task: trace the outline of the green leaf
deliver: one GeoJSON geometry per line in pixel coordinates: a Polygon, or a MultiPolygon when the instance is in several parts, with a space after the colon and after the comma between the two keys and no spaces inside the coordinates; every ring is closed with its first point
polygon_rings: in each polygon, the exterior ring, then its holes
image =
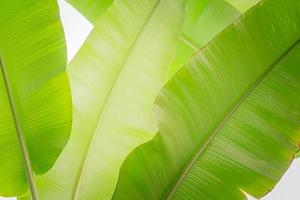
{"type": "Polygon", "coordinates": [[[139,147],[131,153],[122,167],[117,188],[113,199],[245,199],[244,191],[256,197],[262,197],[273,188],[289,165],[299,147],[300,133],[300,22],[300,0],[266,0],[249,11],[190,60],[188,64],[170,80],[161,92],[155,104],[155,116],[160,132],[153,140],[139,147]]]}
{"type": "Polygon", "coordinates": [[[34,178],[35,174],[43,174],[51,168],[60,153],[67,142],[71,126],[71,99],[69,85],[65,71],[66,63],[66,50],[63,30],[59,20],[57,3],[53,0],[47,0],[42,2],[33,0],[28,0],[24,1],[0,1],[0,109],[0,196],[15,196],[26,192],[28,188],[27,178],[33,198],[37,200],[34,178]]]}
{"type": "Polygon", "coordinates": [[[103,13],[110,7],[113,2],[113,0],[65,0],[69,3],[75,8],[84,16],[93,24],[97,23],[96,22],[103,13]]]}
{"type": "Polygon", "coordinates": [[[184,66],[191,57],[205,45],[210,41],[220,32],[229,25],[240,16],[240,12],[238,11],[225,1],[215,0],[185,0],[185,20],[183,28],[177,48],[176,55],[172,64],[169,70],[168,76],[171,78],[176,72],[184,66]]]}
{"type": "Polygon", "coordinates": [[[122,0],[115,3],[97,22],[93,30],[80,50],[68,67],[68,72],[70,79],[73,98],[74,120],[70,140],[56,164],[46,175],[39,178],[38,183],[39,192],[42,200],[53,199],[110,199],[113,194],[119,174],[119,169],[126,156],[137,146],[151,139],[157,130],[152,118],[152,106],[159,91],[166,80],[168,68],[174,55],[174,51],[183,22],[184,6],[180,0],[122,0]]]}

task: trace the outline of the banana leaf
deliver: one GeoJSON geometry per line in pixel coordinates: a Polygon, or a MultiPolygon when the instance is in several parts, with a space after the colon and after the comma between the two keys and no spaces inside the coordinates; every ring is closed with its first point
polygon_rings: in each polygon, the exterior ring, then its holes
{"type": "Polygon", "coordinates": [[[65,145],[69,137],[72,116],[71,109],[71,98],[68,80],[65,72],[66,64],[66,50],[63,30],[59,19],[57,3],[55,0],[46,0],[42,2],[33,0],[24,1],[0,1],[0,116],[0,196],[13,196],[20,195],[27,191],[29,186],[33,199],[38,199],[34,175],[46,173],[53,165],[65,145]]]}
{"type": "Polygon", "coordinates": [[[68,74],[70,78],[73,100],[73,126],[69,142],[53,168],[45,175],[38,178],[38,190],[42,200],[52,199],[108,199],[112,197],[119,174],[119,169],[126,156],[137,146],[151,139],[158,130],[152,119],[152,105],[167,76],[168,68],[174,56],[176,46],[184,17],[184,4],[179,0],[123,0],[117,2],[98,20],[93,30],[78,53],[68,66],[68,74]]]}

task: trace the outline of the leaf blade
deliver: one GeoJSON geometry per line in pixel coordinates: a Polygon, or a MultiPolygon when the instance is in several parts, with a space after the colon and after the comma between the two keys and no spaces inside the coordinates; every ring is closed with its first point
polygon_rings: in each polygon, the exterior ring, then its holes
{"type": "MultiPolygon", "coordinates": [[[[23,168],[23,160],[27,162],[28,170],[27,174],[33,174],[30,165],[35,173],[40,174],[48,170],[53,164],[67,141],[71,122],[71,104],[69,87],[65,72],[66,56],[63,31],[59,21],[57,5],[55,1],[48,1],[41,4],[34,1],[19,2],[13,1],[0,3],[1,10],[0,19],[1,30],[0,47],[1,57],[3,62],[0,83],[1,90],[0,95],[1,115],[0,119],[1,149],[0,159],[5,161],[1,163],[0,172],[0,193],[4,196],[15,196],[24,193],[27,189],[27,182],[25,172],[23,168]],[[61,133],[61,137],[56,137],[57,131],[61,133]],[[57,110],[57,108],[67,108],[64,110],[57,110]],[[59,89],[54,89],[57,83],[59,89]],[[65,98],[61,101],[57,98],[65,98]],[[22,156],[22,148],[24,152],[22,156]],[[23,159],[24,155],[27,159],[23,159]]],[[[30,184],[33,185],[33,176],[30,184]]]]}
{"type": "Polygon", "coordinates": [[[74,118],[73,129],[69,143],[53,169],[48,172],[45,176],[39,177],[38,186],[43,199],[63,198],[68,199],[109,199],[112,195],[118,176],[118,170],[122,162],[129,152],[137,145],[151,139],[156,130],[156,126],[152,123],[151,107],[159,90],[165,81],[168,68],[173,57],[173,52],[168,52],[175,47],[183,17],[183,6],[181,1],[165,0],[151,0],[135,1],[117,1],[96,23],[94,29],[81,49],[75,57],[68,68],[73,93],[74,111],[74,118]],[[67,167],[73,165],[72,170],[67,167]]]}

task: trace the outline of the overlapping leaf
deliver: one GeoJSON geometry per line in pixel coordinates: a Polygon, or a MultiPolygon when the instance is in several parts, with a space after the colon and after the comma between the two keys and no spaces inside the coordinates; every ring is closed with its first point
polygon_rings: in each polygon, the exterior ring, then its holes
{"type": "MultiPolygon", "coordinates": [[[[171,1],[161,2],[157,1],[157,7],[150,9],[154,2],[116,2],[108,12],[98,22],[94,21],[95,27],[85,44],[71,63],[69,69],[73,92],[74,108],[74,122],[72,135],[68,146],[55,167],[47,176],[41,177],[39,187],[43,199],[64,198],[69,199],[84,198],[109,199],[112,195],[117,179],[120,165],[129,152],[138,145],[149,140],[155,132],[155,127],[150,116],[150,112],[154,98],[162,84],[167,78],[165,74],[172,59],[176,44],[181,39],[182,45],[178,45],[177,52],[189,49],[188,54],[177,53],[176,58],[171,66],[179,68],[181,62],[185,62],[195,50],[186,43],[186,36],[200,48],[222,29],[234,20],[240,13],[228,4],[221,1],[205,1],[201,2],[193,0],[187,3],[186,16],[184,31],[185,36],[177,37],[180,30],[179,22],[183,17],[183,7],[181,3],[175,1],[181,8],[171,7],[171,1]],[[126,70],[135,65],[139,68],[131,70],[131,76],[126,72],[126,77],[118,76],[119,70],[126,70]],[[142,17],[134,24],[128,23],[131,19],[138,16],[142,17]],[[122,145],[122,140],[127,141],[125,146],[116,146],[116,141],[122,145]],[[166,13],[174,10],[175,17],[166,13]],[[134,97],[127,97],[129,92],[135,94],[134,97]],[[205,27],[208,33],[201,31],[201,27],[205,27]],[[141,82],[133,87],[138,78],[141,82]],[[214,19],[205,23],[207,17],[214,19]],[[143,123],[149,128],[140,128],[143,123]],[[113,86],[121,80],[120,86],[113,86]],[[111,37],[111,33],[117,36],[116,38],[111,37]],[[145,82],[145,75],[150,82],[145,82]],[[116,126],[121,122],[122,127],[116,126]],[[166,17],[165,21],[159,18],[166,17]],[[125,12],[130,12],[134,11],[129,15],[125,12]],[[115,115],[120,116],[115,120],[115,115]],[[73,167],[69,170],[70,163],[73,167]],[[135,48],[147,50],[135,50],[135,48]],[[153,56],[145,60],[149,55],[153,56]],[[132,110],[127,109],[131,105],[132,110]],[[122,113],[124,109],[128,111],[122,113]],[[78,156],[80,160],[76,160],[78,156]]],[[[85,8],[78,4],[79,10],[83,8],[83,15],[85,8]]]]}
{"type": "Polygon", "coordinates": [[[300,137],[300,43],[300,2],[296,0],[265,0],[243,16],[233,25],[221,34],[203,50],[192,58],[187,65],[171,79],[161,92],[155,104],[155,114],[160,133],[156,135],[152,141],[136,149],[127,159],[121,170],[120,177],[114,199],[245,199],[244,191],[256,197],[260,197],[270,191],[288,167],[298,148],[300,137]]]}

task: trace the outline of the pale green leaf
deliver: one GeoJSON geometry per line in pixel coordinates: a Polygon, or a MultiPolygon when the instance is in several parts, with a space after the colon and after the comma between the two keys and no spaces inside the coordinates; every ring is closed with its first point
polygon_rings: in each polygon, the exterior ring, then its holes
{"type": "Polygon", "coordinates": [[[0,106],[0,196],[12,196],[19,195],[27,191],[28,187],[26,175],[28,176],[28,182],[33,195],[36,199],[34,178],[35,174],[42,174],[49,170],[52,166],[68,140],[71,124],[71,99],[69,86],[65,71],[66,63],[66,50],[63,31],[61,24],[59,20],[57,2],[53,0],[38,1],[34,0],[18,1],[0,1],[0,106]]]}
{"type": "Polygon", "coordinates": [[[97,23],[96,22],[103,13],[110,7],[114,0],[65,0],[69,3],[75,8],[85,17],[93,24],[97,23]]]}
{"type": "Polygon", "coordinates": [[[161,92],[155,104],[155,116],[160,132],[153,140],[139,147],[129,156],[121,169],[119,182],[113,199],[222,199],[226,200],[245,199],[244,191],[256,197],[262,197],[273,188],[290,164],[297,150],[300,136],[300,0],[265,0],[242,16],[234,25],[227,29],[205,48],[191,59],[189,63],[169,81],[161,92]]]}
{"type": "Polygon", "coordinates": [[[74,118],[70,141],[54,167],[46,175],[39,178],[38,185],[40,195],[43,200],[52,199],[110,199],[113,194],[119,174],[119,169],[126,156],[137,146],[151,139],[157,130],[152,118],[152,105],[167,76],[168,68],[173,58],[180,31],[183,23],[184,5],[180,0],[122,0],[115,3],[97,22],[93,30],[80,50],[68,67],[74,104],[74,118]]]}

